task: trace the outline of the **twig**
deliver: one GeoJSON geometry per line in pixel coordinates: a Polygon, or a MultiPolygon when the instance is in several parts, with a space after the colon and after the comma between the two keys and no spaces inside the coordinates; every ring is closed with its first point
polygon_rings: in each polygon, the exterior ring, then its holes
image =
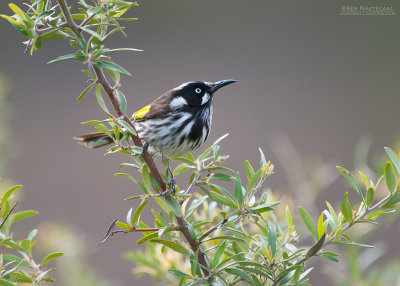
{"type": "MultiPolygon", "coordinates": [[[[365,210],[360,216],[352,221],[342,229],[342,233],[344,233],[349,229],[356,223],[359,221],[364,219],[369,215],[378,209],[388,201],[391,197],[391,195],[389,195],[383,199],[370,208],[365,210]]],[[[312,257],[314,257],[319,251],[318,251],[312,255],[306,255],[306,257],[300,260],[294,264],[292,266],[304,264],[307,261],[312,257]]],[[[335,236],[333,235],[327,240],[326,240],[320,248],[320,251],[322,250],[331,244],[334,240],[335,236]]],[[[272,286],[277,286],[280,282],[285,276],[285,275],[279,278],[280,279],[275,280],[272,286]]]]}
{"type": "Polygon", "coordinates": [[[218,229],[221,225],[225,224],[228,220],[227,218],[224,218],[221,222],[215,225],[206,231],[201,235],[200,236],[198,239],[200,242],[205,238],[211,234],[213,232],[218,229]]]}
{"type": "Polygon", "coordinates": [[[73,19],[66,2],[65,0],[57,0],[60,6],[60,10],[61,9],[69,28],[79,37],[81,37],[81,28],[77,25],[73,19]]]}
{"type": "MultiPolygon", "coordinates": [[[[132,232],[155,232],[163,229],[167,227],[153,228],[138,228],[134,227],[128,230],[114,230],[116,225],[117,219],[115,219],[111,224],[107,231],[107,232],[103,239],[98,245],[99,246],[106,242],[110,237],[117,233],[126,234],[132,232]]],[[[181,229],[180,228],[176,226],[170,229],[172,231],[178,231],[181,229]]]]}
{"type": "Polygon", "coordinates": [[[6,216],[0,226],[0,231],[1,229],[7,220],[8,218],[14,210],[18,203],[18,202],[17,200],[6,216]]]}
{"type": "Polygon", "coordinates": [[[189,229],[186,221],[183,216],[176,216],[177,221],[180,228],[180,229],[188,242],[193,252],[196,253],[199,249],[198,256],[198,262],[202,265],[201,269],[205,277],[209,276],[210,272],[209,271],[209,266],[204,253],[199,247],[199,242],[198,240],[194,240],[189,231],[189,229]]]}

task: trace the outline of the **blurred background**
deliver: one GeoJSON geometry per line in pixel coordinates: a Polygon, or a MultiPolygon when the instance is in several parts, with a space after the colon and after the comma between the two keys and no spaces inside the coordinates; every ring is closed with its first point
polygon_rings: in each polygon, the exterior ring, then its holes
{"type": "MultiPolygon", "coordinates": [[[[232,78],[239,82],[221,90],[214,98],[213,127],[208,144],[225,133],[231,133],[223,145],[224,153],[230,154],[229,167],[242,171],[244,160],[258,162],[260,146],[275,165],[275,174],[268,180],[268,185],[280,199],[290,198],[295,209],[300,203],[313,208],[315,213],[323,211],[325,199],[337,201],[349,188],[343,179],[336,178],[335,166],[339,164],[351,170],[357,168],[369,173],[368,165],[379,166],[379,158],[384,156],[383,146],[395,146],[399,137],[400,71],[400,2],[384,0],[321,1],[313,0],[291,1],[254,0],[250,1],[190,1],[165,0],[161,1],[139,1],[139,5],[128,16],[140,18],[135,22],[126,22],[128,39],[115,34],[107,44],[110,48],[129,47],[143,49],[142,53],[124,53],[114,56],[115,60],[131,72],[134,77],[122,79],[122,90],[128,99],[128,112],[132,113],[168,90],[184,82],[194,80],[214,81],[232,78]],[[340,16],[342,6],[390,6],[398,16],[340,16]],[[315,177],[322,181],[315,183],[315,177]]],[[[8,91],[5,119],[8,123],[7,162],[4,166],[4,176],[24,185],[24,198],[19,208],[37,209],[41,214],[29,220],[30,225],[37,224],[52,248],[57,233],[65,233],[63,246],[70,250],[66,257],[79,254],[94,276],[107,285],[153,285],[148,277],[137,279],[131,273],[132,264],[121,259],[121,254],[128,249],[136,249],[137,234],[114,237],[100,247],[96,247],[114,218],[123,218],[135,202],[122,200],[139,192],[135,186],[126,180],[113,176],[123,157],[115,156],[103,157],[104,150],[88,150],[75,143],[72,136],[92,131],[91,126],[82,126],[80,122],[105,118],[93,96],[88,96],[79,104],[74,101],[87,84],[80,70],[86,68],[79,62],[69,61],[48,65],[47,61],[72,51],[65,42],[45,42],[40,51],[32,56],[25,52],[24,37],[3,19],[0,23],[1,38],[0,72],[8,91]]],[[[400,225],[398,220],[380,227],[379,241],[382,251],[375,256],[385,262],[400,256],[400,250],[396,244],[400,225]]],[[[330,277],[322,264],[322,258],[316,258],[317,270],[311,273],[312,285],[339,285],[340,279],[330,277]]],[[[11,14],[6,1],[0,1],[0,14],[11,14]]],[[[327,261],[327,267],[339,267],[327,261]]],[[[22,229],[23,234],[31,230],[22,229]]]]}

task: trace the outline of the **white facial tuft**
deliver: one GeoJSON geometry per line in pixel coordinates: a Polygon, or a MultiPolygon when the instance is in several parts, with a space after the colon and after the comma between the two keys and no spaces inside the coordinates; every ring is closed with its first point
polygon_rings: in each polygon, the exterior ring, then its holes
{"type": "Polygon", "coordinates": [[[170,108],[174,110],[181,108],[188,104],[186,100],[181,96],[177,97],[175,97],[170,103],[170,108]]]}
{"type": "Polygon", "coordinates": [[[209,94],[210,93],[206,93],[202,96],[202,100],[201,105],[203,105],[209,101],[211,97],[209,94]]]}

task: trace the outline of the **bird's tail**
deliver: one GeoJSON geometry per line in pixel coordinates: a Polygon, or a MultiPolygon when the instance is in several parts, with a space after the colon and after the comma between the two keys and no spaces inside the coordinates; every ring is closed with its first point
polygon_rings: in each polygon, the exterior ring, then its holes
{"type": "Polygon", "coordinates": [[[104,146],[110,144],[114,142],[112,138],[102,132],[94,132],[92,133],[76,136],[73,138],[79,141],[78,143],[83,145],[89,148],[96,148],[104,146]]]}

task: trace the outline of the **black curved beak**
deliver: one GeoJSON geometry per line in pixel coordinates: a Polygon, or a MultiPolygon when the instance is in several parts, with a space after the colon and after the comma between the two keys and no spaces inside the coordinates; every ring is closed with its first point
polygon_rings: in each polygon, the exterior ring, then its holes
{"type": "Polygon", "coordinates": [[[222,87],[233,83],[237,81],[235,80],[230,79],[228,80],[224,80],[216,82],[211,85],[210,92],[213,93],[222,87]]]}

